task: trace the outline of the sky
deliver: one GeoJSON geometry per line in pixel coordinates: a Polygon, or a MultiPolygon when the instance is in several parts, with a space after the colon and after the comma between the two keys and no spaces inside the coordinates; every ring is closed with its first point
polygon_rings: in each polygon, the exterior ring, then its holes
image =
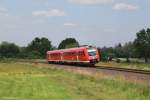
{"type": "Polygon", "coordinates": [[[53,45],[58,46],[59,43],[66,38],[72,37],[76,39],[82,45],[92,45],[100,47],[107,46],[113,46],[119,43],[123,43],[134,40],[137,32],[144,28],[150,27],[150,0],[0,0],[0,42],[5,41],[13,42],[20,46],[25,46],[29,43],[36,37],[46,37],[51,41],[53,45]]]}

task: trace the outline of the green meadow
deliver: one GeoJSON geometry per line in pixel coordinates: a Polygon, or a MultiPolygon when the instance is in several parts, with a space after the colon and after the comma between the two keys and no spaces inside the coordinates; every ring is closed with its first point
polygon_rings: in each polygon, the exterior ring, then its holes
{"type": "Polygon", "coordinates": [[[127,81],[123,79],[119,78],[114,78],[102,76],[97,77],[85,75],[82,75],[78,73],[65,71],[65,70],[53,68],[54,65],[39,64],[19,63],[14,63],[16,62],[8,63],[2,63],[1,61],[0,66],[0,100],[150,100],[150,84],[146,83],[140,83],[127,81]]]}

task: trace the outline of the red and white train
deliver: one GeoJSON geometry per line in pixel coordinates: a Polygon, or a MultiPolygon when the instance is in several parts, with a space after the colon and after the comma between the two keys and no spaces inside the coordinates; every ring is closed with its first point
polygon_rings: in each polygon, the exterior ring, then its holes
{"type": "Polygon", "coordinates": [[[98,49],[95,47],[89,46],[85,46],[83,47],[71,48],[67,49],[57,50],[47,51],[47,59],[48,63],[66,63],[81,64],[89,64],[93,65],[99,62],[100,59],[98,49]]]}

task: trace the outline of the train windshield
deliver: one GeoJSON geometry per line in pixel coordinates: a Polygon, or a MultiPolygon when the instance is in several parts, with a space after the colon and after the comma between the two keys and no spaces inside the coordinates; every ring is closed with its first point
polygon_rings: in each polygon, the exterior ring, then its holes
{"type": "Polygon", "coordinates": [[[88,55],[91,56],[95,56],[96,54],[96,49],[92,49],[94,48],[90,49],[92,48],[88,49],[88,55]]]}

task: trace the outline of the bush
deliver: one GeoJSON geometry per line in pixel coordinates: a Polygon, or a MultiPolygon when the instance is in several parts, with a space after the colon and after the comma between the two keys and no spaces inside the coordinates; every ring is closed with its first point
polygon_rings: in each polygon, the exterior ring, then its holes
{"type": "Polygon", "coordinates": [[[15,44],[14,43],[2,42],[0,45],[0,56],[2,57],[11,58],[15,58],[20,51],[18,46],[15,44]]]}
{"type": "Polygon", "coordinates": [[[117,63],[120,63],[121,61],[118,57],[116,60],[117,63]]]}
{"type": "Polygon", "coordinates": [[[127,61],[125,62],[130,63],[131,62],[129,58],[125,60],[127,61]]]}
{"type": "Polygon", "coordinates": [[[41,58],[41,54],[37,51],[31,51],[30,53],[29,51],[27,58],[32,59],[37,59],[41,58]]]}

